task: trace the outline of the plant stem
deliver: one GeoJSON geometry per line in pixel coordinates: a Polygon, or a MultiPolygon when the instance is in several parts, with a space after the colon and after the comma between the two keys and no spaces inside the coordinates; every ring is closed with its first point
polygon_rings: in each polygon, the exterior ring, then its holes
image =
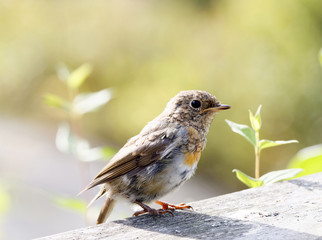
{"type": "Polygon", "coordinates": [[[257,130],[255,133],[256,140],[255,153],[255,178],[258,179],[259,179],[260,175],[260,152],[259,133],[257,130]]]}
{"type": "MultiPolygon", "coordinates": [[[[70,114],[69,116],[69,120],[71,128],[72,133],[75,135],[76,139],[74,139],[77,143],[78,139],[83,139],[84,137],[82,125],[82,115],[80,115],[73,110],[75,109],[72,109],[70,114]]],[[[89,169],[87,165],[82,161],[81,162],[80,158],[78,154],[76,154],[78,166],[80,174],[80,178],[82,186],[86,186],[87,183],[90,178],[89,169]]],[[[78,93],[78,90],[70,89],[68,89],[69,97],[71,102],[73,102],[78,93]]],[[[89,225],[88,213],[88,209],[85,214],[84,219],[86,225],[89,225]]],[[[85,201],[89,202],[91,200],[85,195],[84,197],[85,201]]],[[[76,153],[74,148],[73,150],[75,154],[76,153]]]]}

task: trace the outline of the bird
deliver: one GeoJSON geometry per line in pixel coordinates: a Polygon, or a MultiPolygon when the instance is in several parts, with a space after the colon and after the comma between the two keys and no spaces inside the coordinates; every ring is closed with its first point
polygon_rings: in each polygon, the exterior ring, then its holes
{"type": "Polygon", "coordinates": [[[181,91],[168,102],[163,112],[145,126],[139,134],[129,139],[125,145],[117,152],[107,164],[85,188],[81,193],[101,184],[100,190],[90,204],[104,195],[106,195],[106,200],[100,212],[96,223],[99,224],[105,222],[113,208],[116,199],[120,197],[140,206],[142,210],[134,212],[134,216],[149,213],[153,215],[159,215],[168,213],[173,215],[174,210],[191,209],[191,206],[184,204],[175,205],[156,200],[179,187],[194,175],[202,152],[206,145],[208,132],[215,115],[218,111],[229,109],[229,105],[221,104],[216,97],[205,91],[197,90],[188,90],[186,91],[181,91]],[[146,205],[154,201],[161,206],[161,209],[154,209],[146,205]]]}

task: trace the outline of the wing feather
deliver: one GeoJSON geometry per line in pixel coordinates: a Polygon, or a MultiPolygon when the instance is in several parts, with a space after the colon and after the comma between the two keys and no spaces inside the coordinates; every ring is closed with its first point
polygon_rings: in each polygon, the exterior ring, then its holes
{"type": "Polygon", "coordinates": [[[169,143],[171,146],[171,139],[167,138],[161,138],[156,141],[150,142],[149,143],[134,147],[122,148],[101,171],[87,187],[83,191],[87,190],[96,186],[100,184],[105,183],[124,175],[132,171],[137,171],[141,170],[145,167],[158,160],[164,157],[163,151],[169,148],[169,143]]]}

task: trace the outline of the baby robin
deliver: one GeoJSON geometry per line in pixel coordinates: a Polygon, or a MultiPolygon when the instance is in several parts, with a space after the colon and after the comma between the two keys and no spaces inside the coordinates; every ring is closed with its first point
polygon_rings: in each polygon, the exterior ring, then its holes
{"type": "Polygon", "coordinates": [[[192,208],[186,204],[175,205],[169,204],[159,201],[154,201],[158,204],[162,206],[162,209],[153,209],[146,204],[163,196],[181,185],[190,178],[194,174],[202,152],[204,149],[207,141],[206,137],[211,123],[216,113],[221,110],[229,109],[230,106],[221,104],[214,96],[204,91],[192,90],[188,91],[181,91],[175,97],[171,99],[162,113],[157,117],[146,125],[138,135],[131,138],[99,173],[94,179],[83,191],[87,190],[102,184],[101,190],[91,202],[106,194],[106,200],[97,219],[97,224],[104,222],[112,209],[116,197],[121,196],[142,207],[143,210],[134,213],[135,216],[145,213],[149,213],[155,215],[166,213],[172,213],[176,209],[181,209],[192,208]]]}

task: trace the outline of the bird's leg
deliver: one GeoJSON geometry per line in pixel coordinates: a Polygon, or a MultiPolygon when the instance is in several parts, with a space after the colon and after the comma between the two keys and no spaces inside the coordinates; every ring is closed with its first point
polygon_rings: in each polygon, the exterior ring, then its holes
{"type": "Polygon", "coordinates": [[[177,209],[179,210],[188,209],[192,209],[192,207],[183,203],[182,203],[178,205],[174,205],[170,204],[160,201],[155,201],[155,203],[161,205],[163,210],[171,210],[173,211],[177,209]]]}
{"type": "Polygon", "coordinates": [[[159,215],[167,213],[173,215],[172,211],[169,209],[159,209],[157,210],[152,208],[147,205],[142,203],[142,202],[135,201],[134,203],[135,203],[142,207],[144,209],[140,211],[137,211],[132,215],[137,216],[145,213],[149,213],[153,215],[159,215]]]}
{"type": "Polygon", "coordinates": [[[139,211],[137,211],[132,215],[137,216],[148,212],[154,215],[157,215],[157,210],[155,209],[150,208],[149,206],[137,201],[134,202],[139,205],[139,206],[143,208],[143,210],[139,211]]]}

